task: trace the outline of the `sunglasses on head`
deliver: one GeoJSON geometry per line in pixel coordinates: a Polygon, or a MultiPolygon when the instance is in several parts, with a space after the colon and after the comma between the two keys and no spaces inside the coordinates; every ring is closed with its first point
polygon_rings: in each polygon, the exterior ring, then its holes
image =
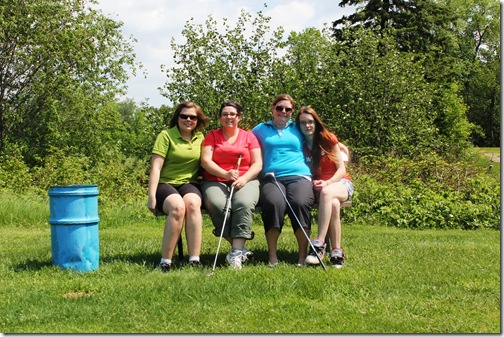
{"type": "Polygon", "coordinates": [[[179,114],[179,118],[183,119],[184,120],[188,119],[193,120],[197,120],[198,118],[198,116],[197,115],[193,115],[179,114]]]}
{"type": "Polygon", "coordinates": [[[291,108],[279,106],[275,106],[275,110],[279,112],[282,112],[284,110],[288,113],[293,111],[293,109],[291,108]]]}

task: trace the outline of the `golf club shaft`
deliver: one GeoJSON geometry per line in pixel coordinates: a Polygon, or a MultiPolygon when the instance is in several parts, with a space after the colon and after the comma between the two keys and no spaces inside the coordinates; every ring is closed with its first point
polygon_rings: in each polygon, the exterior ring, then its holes
{"type": "Polygon", "coordinates": [[[282,195],[285,201],[290,209],[296,220],[298,224],[305,236],[308,241],[308,242],[315,253],[317,258],[321,264],[324,270],[326,270],[326,267],[322,260],[318,254],[309,237],[303,227],[300,221],[296,215],[286,196],[282,190],[275,176],[273,174],[272,176],[273,178],[275,183],[282,195]]]}
{"type": "MultiPolygon", "coordinates": [[[[220,248],[223,235],[227,218],[231,204],[231,200],[234,192],[234,186],[231,187],[231,188],[229,197],[228,197],[224,211],[225,212],[224,219],[219,239],[218,244],[217,251],[215,257],[213,266],[212,270],[212,274],[214,271],[216,266],[218,255],[220,248]]],[[[236,170],[240,170],[239,169],[241,162],[242,155],[240,154],[238,158],[236,170]]]]}

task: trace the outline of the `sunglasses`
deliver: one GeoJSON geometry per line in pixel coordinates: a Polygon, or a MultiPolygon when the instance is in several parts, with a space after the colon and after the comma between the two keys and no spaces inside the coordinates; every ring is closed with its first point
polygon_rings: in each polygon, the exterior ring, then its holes
{"type": "Polygon", "coordinates": [[[275,106],[275,110],[278,112],[283,112],[281,111],[285,110],[285,112],[289,113],[293,111],[293,109],[291,108],[279,106],[275,106]]]}
{"type": "Polygon", "coordinates": [[[191,120],[197,120],[198,118],[198,116],[194,115],[179,114],[179,118],[183,119],[184,120],[188,119],[191,120]]]}

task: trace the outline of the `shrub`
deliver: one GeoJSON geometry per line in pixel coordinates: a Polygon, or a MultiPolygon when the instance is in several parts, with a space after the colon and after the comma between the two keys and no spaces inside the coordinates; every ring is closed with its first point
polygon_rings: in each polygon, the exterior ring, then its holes
{"type": "Polygon", "coordinates": [[[498,179],[486,173],[483,168],[475,166],[468,161],[448,162],[433,153],[431,156],[419,157],[416,161],[391,157],[366,157],[352,175],[356,186],[354,197],[354,206],[347,212],[348,220],[358,222],[364,219],[370,224],[379,224],[403,228],[413,228],[420,229],[431,228],[446,229],[450,228],[467,229],[487,228],[500,229],[500,185],[498,179]]]}

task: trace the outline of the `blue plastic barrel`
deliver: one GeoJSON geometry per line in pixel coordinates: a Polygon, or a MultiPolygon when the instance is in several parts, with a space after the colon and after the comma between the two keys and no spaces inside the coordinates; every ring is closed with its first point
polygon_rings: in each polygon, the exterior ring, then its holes
{"type": "Polygon", "coordinates": [[[58,186],[50,187],[49,193],[50,201],[50,217],[49,222],[51,226],[52,261],[54,265],[57,265],[64,269],[71,269],[82,272],[93,270],[97,270],[99,265],[99,242],[98,225],[99,221],[98,212],[98,185],[70,185],[68,186],[58,186]]]}

